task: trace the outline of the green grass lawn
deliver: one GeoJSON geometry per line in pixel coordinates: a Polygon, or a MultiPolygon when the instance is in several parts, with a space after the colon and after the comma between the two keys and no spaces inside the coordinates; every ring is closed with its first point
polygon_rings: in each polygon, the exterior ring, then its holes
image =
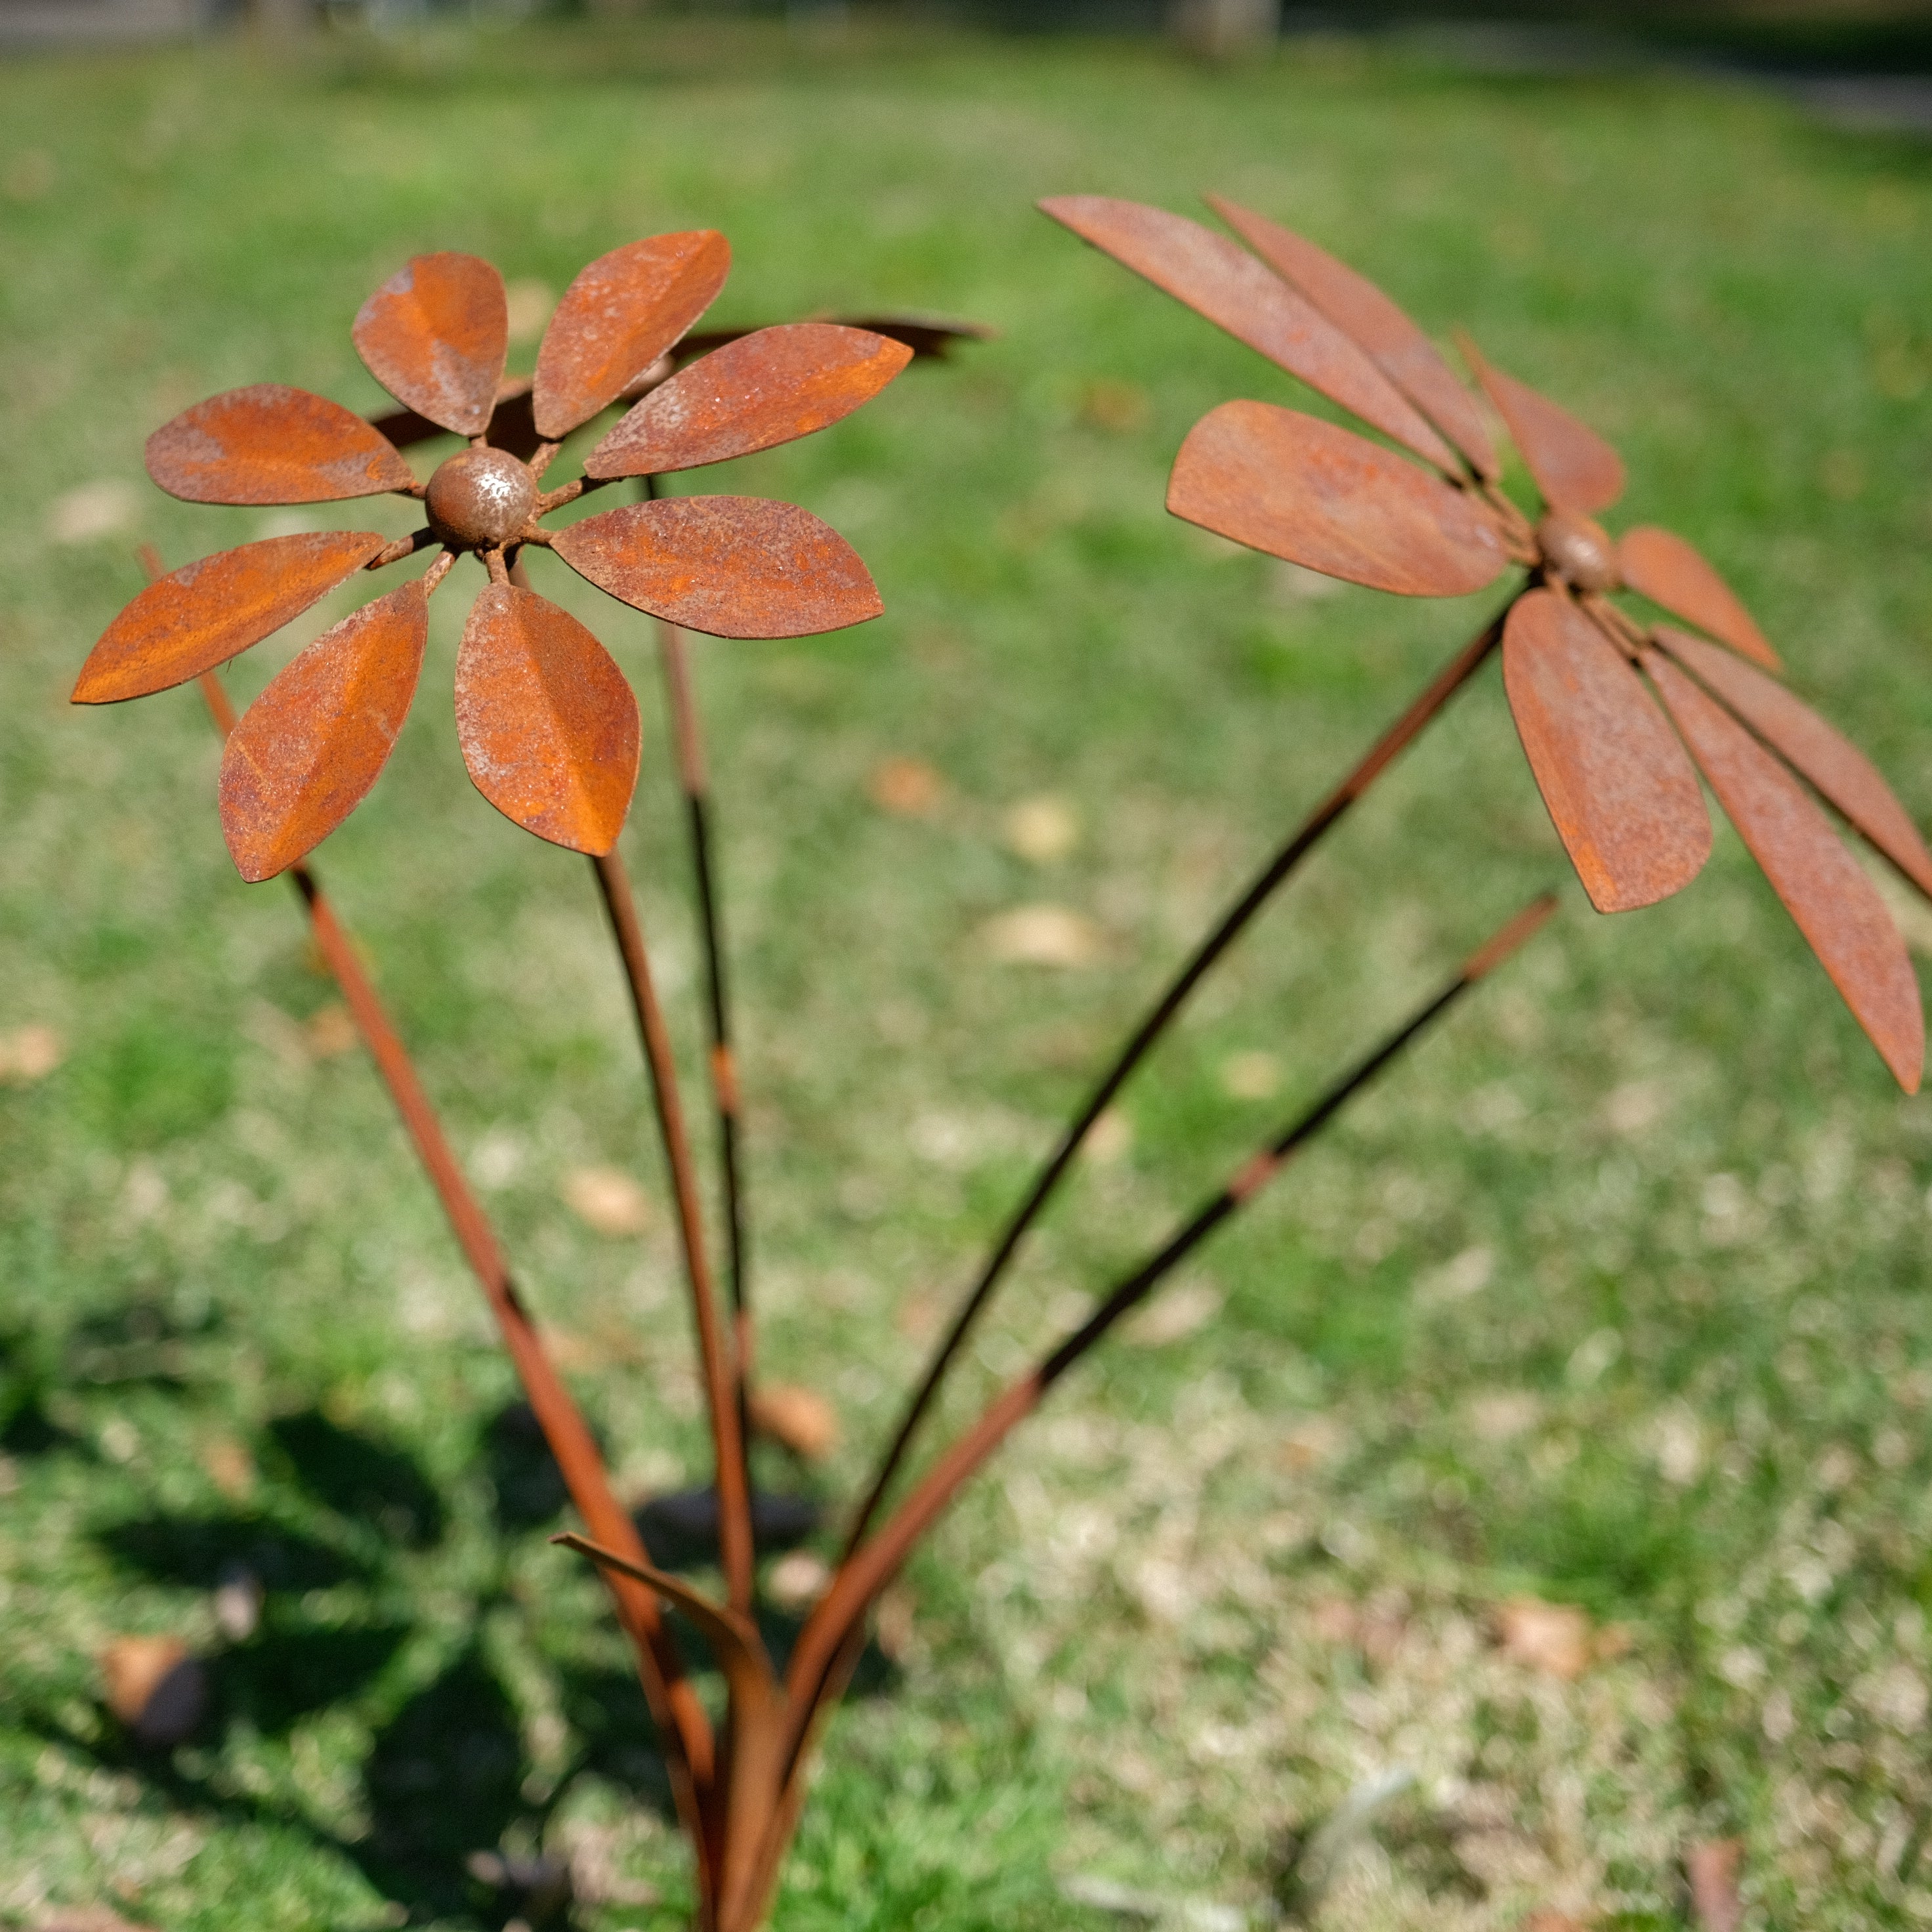
{"type": "MultiPolygon", "coordinates": [[[[802,502],[867,558],[886,598],[884,620],[853,634],[699,650],[743,1040],[766,1372],[832,1397],[844,1438],[802,1478],[774,1460],[772,1481],[842,1495],[864,1472],[945,1299],[1109,1045],[1202,925],[1488,608],[1403,604],[1365,591],[1315,597],[1264,560],[1201,536],[1162,508],[1166,468],[1188,425],[1235,394],[1307,405],[1286,378],[1036,214],[1034,197],[1090,190],[1187,207],[1220,188],[1340,249],[1444,334],[1468,326],[1504,366],[1568,402],[1619,445],[1633,478],[1618,521],[1658,519],[1690,533],[1733,578],[1784,650],[1797,686],[1856,736],[1932,820],[1932,159],[1825,130],[1742,88],[1624,77],[1564,85],[1468,78],[1391,50],[1309,46],[1220,74],[1169,64],[1156,50],[859,40],[804,46],[640,28],[320,51],[301,70],[228,48],[0,70],[0,1033],[55,1030],[55,1070],[0,1088],[0,1922],[102,1903],[164,1928],[496,1925],[520,1907],[465,1864],[542,1844],[574,1858],[596,1932],[680,1924],[688,1886],[662,1779],[598,1590],[500,1418],[514,1396],[479,1303],[373,1075],[357,1052],[316,1054],[318,977],[290,894],[243,886],[214,811],[217,746],[193,691],[78,713],[64,701],[94,636],[140,584],[131,548],[152,538],[171,560],[302,526],[286,514],[178,506],[144,480],[146,432],[201,396],[274,380],[359,407],[379,396],[348,340],[367,292],[410,251],[472,249],[554,294],[584,260],[673,227],[714,225],[731,237],[722,321],[884,305],[936,310],[1002,332],[830,432],[736,466],[722,487],[802,502]],[[178,1632],[216,1654],[216,1708],[171,1757],[144,1756],[103,1719],[95,1657],[119,1633],[178,1632]],[[1091,959],[1063,970],[1002,963],[988,922],[1052,903],[1092,922],[1091,959]],[[225,1561],[253,1562],[269,1587],[260,1631],[219,1646],[209,1586],[225,1561]],[[943,781],[924,816],[893,816],[868,787],[888,758],[916,759],[943,781]],[[1013,850],[1013,808],[1057,800],[1080,832],[1043,862],[1013,850]]],[[[1564,884],[1564,917],[1214,1245],[1173,1291],[1175,1312],[1108,1347],[1000,1460],[913,1567],[892,1632],[836,1726],[777,1922],[797,1932],[1065,1926],[1088,1922],[1059,1890],[1093,1878],[1264,1912],[1297,1844],[1354,1786],[1393,1766],[1416,1779],[1315,1910],[1322,1922],[1380,1929],[1513,1927],[1538,1906],[1634,1928],[1684,1923],[1687,1844],[1741,1834],[1751,1925],[1853,1928],[1932,1920],[1932,1308],[1925,1295],[1932,1104],[1902,1100],[1729,831],[1680,898],[1599,919],[1569,879],[1490,672],[1324,850],[1131,1092],[1108,1158],[1087,1172],[1030,1253],[953,1409],[1057,1331],[1199,1193],[1524,898],[1564,884]],[[1541,1674],[1496,1642],[1497,1606],[1520,1596],[1576,1606],[1597,1634],[1594,1661],[1574,1681],[1541,1674]]],[[[449,677],[473,568],[438,598],[430,663],[390,769],[318,864],[419,1052],[628,1494],[703,1480],[705,1442],[662,1193],[620,990],[582,862],[537,844],[493,812],[464,777],[452,730],[449,677]],[[560,1190],[590,1166],[634,1172],[660,1204],[642,1240],[598,1235],[560,1190]]],[[[538,583],[594,624],[639,683],[646,766],[626,844],[695,1082],[698,965],[647,625],[538,559],[538,583]]],[[[346,592],[232,676],[238,697],[348,607],[346,592]]]]}

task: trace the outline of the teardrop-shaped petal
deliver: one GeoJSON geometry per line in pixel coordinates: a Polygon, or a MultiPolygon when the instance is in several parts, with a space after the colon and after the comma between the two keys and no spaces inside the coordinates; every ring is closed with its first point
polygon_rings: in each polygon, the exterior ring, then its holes
{"type": "Polygon", "coordinates": [[[716,296],[728,272],[730,252],[724,238],[714,230],[700,230],[652,236],[615,250],[585,267],[571,284],[548,326],[539,350],[535,378],[534,410],[536,428],[546,440],[559,440],[596,414],[682,336],[716,296]]]}
{"type": "Polygon", "coordinates": [[[86,704],[117,702],[172,687],[226,662],[290,621],[348,578],[386,546],[387,538],[370,532],[330,532],[270,538],[204,558],[158,579],[134,598],[112,623],[89,655],[73,692],[73,701],[86,704]]]}
{"type": "Polygon", "coordinates": [[[626,680],[597,639],[573,616],[532,591],[513,585],[492,585],[478,598],[466,625],[456,666],[455,704],[459,742],[472,782],[490,803],[520,826],[551,843],[596,856],[609,851],[617,841],[635,785],[641,743],[637,704],[626,680]]]}
{"type": "Polygon", "coordinates": [[[1184,217],[1144,205],[1101,196],[1052,197],[1038,204],[1046,214],[1424,459],[1451,474],[1460,468],[1454,454],[1360,347],[1258,260],[1228,238],[1184,217]]]}
{"type": "Polygon", "coordinates": [[[1241,400],[1220,405],[1196,424],[1182,444],[1171,476],[1166,505],[1172,513],[1238,542],[1330,575],[1402,595],[1445,596],[1470,592],[1494,580],[1510,561],[1498,522],[1484,503],[1365,439],[1317,418],[1270,404],[1241,400]]]}
{"type": "Polygon", "coordinates": [[[1712,566],[1685,539],[1658,526],[1640,526],[1624,535],[1618,545],[1619,572],[1626,586],[1774,671],[1782,670],[1781,662],[1742,603],[1712,566]]]}
{"type": "Polygon", "coordinates": [[[879,615],[883,608],[876,586],[857,554],[832,528],[797,506],[759,498],[719,496],[672,498],[633,505],[584,519],[556,534],[555,551],[588,580],[626,603],[688,629],[730,638],[773,639],[839,629],[879,615]]]}
{"type": "Polygon", "coordinates": [[[1858,832],[1927,895],[1932,898],[1932,855],[1904,808],[1871,763],[1835,728],[1778,682],[1712,644],[1670,627],[1658,626],[1652,634],[1668,653],[1690,670],[1838,810],[1858,832]]]}
{"type": "Polygon", "coordinates": [[[1572,602],[1550,590],[1534,590],[1516,602],[1506,621],[1502,650],[1506,692],[1522,745],[1553,824],[1594,907],[1605,914],[1631,910],[1667,898],[1694,879],[1711,851],[1712,833],[1701,790],[1683,748],[1629,661],[1572,602]]]}
{"type": "Polygon", "coordinates": [[[1661,652],[1647,653],[1646,667],[1724,809],[1866,1033],[1905,1091],[1918,1090],[1924,1053],[1924,1017],[1919,991],[1903,942],[1876,890],[1799,784],[1747,730],[1661,652]]]}
{"type": "Polygon", "coordinates": [[[187,501],[236,505],[282,505],[345,500],[412,488],[414,476],[395,448],[371,424],[328,399],[283,385],[265,382],[224,392],[185,411],[153,433],[146,443],[146,465],[152,479],[167,493],[187,501]]]}
{"type": "Polygon", "coordinates": [[[727,344],[683,369],[639,401],[592,451],[584,465],[586,475],[602,478],[670,472],[748,454],[809,434],[840,419],[876,394],[911,360],[913,351],[903,344],[860,330],[832,324],[807,323],[766,328],[727,344]]]}
{"type": "Polygon", "coordinates": [[[1606,441],[1575,417],[1531,388],[1490,365],[1465,338],[1462,351],[1499,414],[1548,508],[1589,517],[1611,506],[1622,495],[1626,478],[1622,460],[1606,441]]]}
{"type": "Polygon", "coordinates": [[[1490,434],[1472,397],[1423,330],[1375,284],[1315,244],[1226,198],[1210,194],[1205,200],[1257,254],[1368,354],[1388,377],[1462,452],[1479,476],[1493,479],[1500,469],[1490,434]]]}
{"type": "Polygon", "coordinates": [[[352,341],[365,364],[392,397],[440,428],[467,436],[482,434],[489,424],[508,346],[507,300],[502,276],[491,263],[466,253],[442,252],[415,256],[368,298],[352,325],[352,341]]]}
{"type": "Polygon", "coordinates": [[[220,817],[228,848],[244,878],[256,882],[275,876],[302,858],[342,822],[367,794],[391,754],[416,688],[428,634],[428,602],[420,582],[413,580],[352,614],[312,642],[272,681],[230,734],[224,749],[220,781],[220,817]]]}

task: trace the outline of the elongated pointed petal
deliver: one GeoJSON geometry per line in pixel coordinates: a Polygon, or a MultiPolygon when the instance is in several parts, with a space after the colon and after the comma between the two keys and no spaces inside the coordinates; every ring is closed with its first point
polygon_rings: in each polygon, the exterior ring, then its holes
{"type": "Polygon", "coordinates": [[[1471,394],[1422,329],[1375,284],[1315,244],[1227,199],[1210,194],[1207,202],[1265,262],[1369,355],[1390,380],[1465,456],[1478,475],[1493,479],[1500,470],[1490,432],[1471,394]]]}
{"type": "Polygon", "coordinates": [[[913,351],[902,344],[855,328],[830,324],[808,323],[766,328],[722,346],[670,378],[636,404],[592,451],[584,465],[586,475],[602,478],[670,472],[752,453],[807,435],[839,420],[879,392],[911,360],[913,351]]]}
{"type": "Polygon", "coordinates": [[[146,445],[146,466],[152,479],[167,493],[187,501],[236,505],[282,505],[344,500],[411,488],[414,476],[395,448],[372,424],[328,399],[282,385],[265,382],[228,392],[193,406],[153,433],[146,445]]]}
{"type": "Polygon", "coordinates": [[[386,538],[370,532],[332,532],[267,539],[205,558],[159,578],[138,595],[114,620],[89,655],[73,692],[73,701],[87,704],[117,702],[172,687],[224,663],[295,618],[355,572],[386,545],[386,538]]]}
{"type": "Polygon", "coordinates": [[[1904,808],[1870,760],[1835,728],[1778,682],[1704,640],[1660,626],[1652,634],[1669,655],[1687,668],[1837,808],[1861,835],[1927,895],[1932,898],[1932,855],[1904,808]]]}
{"type": "Polygon", "coordinates": [[[238,869],[251,882],[274,877],[302,859],[341,823],[367,794],[391,754],[416,688],[428,635],[428,601],[419,582],[412,580],[351,615],[315,640],[272,680],[228,736],[222,760],[219,800],[224,836],[238,869]]]}
{"type": "Polygon", "coordinates": [[[470,254],[444,252],[416,256],[371,295],[357,316],[352,332],[356,349],[370,372],[394,399],[444,429],[466,436],[481,434],[489,424],[508,350],[508,310],[502,277],[490,263],[470,254]]]}
{"type": "Polygon", "coordinates": [[[632,506],[590,518],[557,532],[554,548],[573,568],[620,600],[691,630],[729,638],[773,638],[814,634],[844,628],[879,615],[884,607],[866,566],[843,538],[820,520],[795,506],[758,498],[721,496],[672,498],[632,506]]]}
{"type": "Polygon", "coordinates": [[[620,248],[587,266],[572,282],[549,322],[539,349],[534,387],[534,412],[537,430],[547,440],[559,440],[596,414],[682,336],[716,296],[728,272],[730,254],[724,238],[713,230],[659,235],[620,248]]]}
{"type": "Polygon", "coordinates": [[[1460,468],[1454,452],[1360,346],[1252,256],[1222,236],[1185,218],[1144,205],[1102,196],[1071,196],[1041,201],[1042,212],[1446,473],[1460,468]]]}
{"type": "Polygon", "coordinates": [[[1473,591],[1494,580],[1510,561],[1496,519],[1484,504],[1376,444],[1317,418],[1267,404],[1238,400],[1220,406],[1197,423],[1184,442],[1171,475],[1166,505],[1173,514],[1240,542],[1335,577],[1408,596],[1448,596],[1473,591]]]}
{"type": "Polygon", "coordinates": [[[1505,688],[1520,739],[1554,825],[1594,907],[1605,914],[1632,910],[1667,898],[1695,878],[1711,851],[1712,833],[1701,790],[1683,748],[1629,661],[1574,604],[1554,592],[1538,590],[1518,600],[1505,622],[1503,648],[1505,688]]]}
{"type": "Polygon", "coordinates": [[[1572,415],[1527,386],[1490,365],[1466,339],[1462,339],[1462,352],[1504,423],[1547,507],[1580,515],[1593,515],[1618,501],[1625,487],[1625,470],[1619,455],[1605,440],[1572,415]]]}
{"type": "Polygon", "coordinates": [[[466,624],[457,665],[455,700],[459,742],[472,780],[488,800],[518,825],[553,844],[595,855],[609,852],[618,838],[637,780],[640,740],[638,706],[626,680],[596,638],[577,620],[534,592],[511,585],[492,585],[479,596],[466,624]]]}
{"type": "Polygon", "coordinates": [[[1652,651],[1646,667],[1717,796],[1855,1016],[1905,1091],[1918,1090],[1924,1054],[1924,1016],[1919,992],[1905,947],[1876,890],[1800,784],[1750,734],[1663,653],[1652,651]]]}
{"type": "Polygon", "coordinates": [[[1624,535],[1618,546],[1618,568],[1626,586],[1774,671],[1782,670],[1780,660],[1742,603],[1712,566],[1685,539],[1658,526],[1640,526],[1624,535]]]}

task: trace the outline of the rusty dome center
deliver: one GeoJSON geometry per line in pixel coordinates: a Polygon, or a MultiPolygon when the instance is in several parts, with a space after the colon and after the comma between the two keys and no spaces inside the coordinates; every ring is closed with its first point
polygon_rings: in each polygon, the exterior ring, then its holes
{"type": "Polygon", "coordinates": [[[1616,589],[1620,581],[1613,542],[1602,526],[1591,519],[1555,511],[1546,513],[1536,525],[1535,539],[1549,571],[1582,592],[1598,593],[1616,589]]]}
{"type": "Polygon", "coordinates": [[[491,549],[506,543],[524,526],[536,504],[536,488],[528,467],[514,458],[501,451],[482,448],[466,450],[446,460],[434,471],[426,490],[427,509],[437,535],[447,542],[473,548],[491,549]]]}

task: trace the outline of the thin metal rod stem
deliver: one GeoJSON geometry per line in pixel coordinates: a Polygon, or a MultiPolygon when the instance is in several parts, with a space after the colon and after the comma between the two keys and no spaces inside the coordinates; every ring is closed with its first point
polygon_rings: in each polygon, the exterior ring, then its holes
{"type": "Polygon", "coordinates": [[[626,874],[615,852],[592,857],[591,862],[617,940],[651,1081],[655,1107],[671,1180],[709,1406],[716,1469],[720,1552],[730,1608],[748,1614],[752,1605],[754,1554],[744,1442],[740,1426],[731,1348],[720,1327],[704,1238],[700,1196],[680,1096],[674,1050],[651,975],[644,937],[626,874]]]}
{"type": "Polygon", "coordinates": [[[1450,661],[1360,760],[1270,858],[1150,1009],[1075,1117],[1001,1234],[920,1380],[849,1531],[843,1555],[848,1558],[863,1540],[940,1385],[1024,1238],[1047,1204],[1098,1119],[1186,1003],[1194,988],[1300,863],[1484,662],[1500,639],[1508,607],[1450,661]]]}
{"type": "Polygon", "coordinates": [[[856,1627],[926,1531],[1018,1422],[1034,1411],[1053,1384],[1209,1234],[1245,1203],[1415,1039],[1445,1014],[1461,996],[1522,945],[1552,914],[1557,902],[1546,894],[1521,911],[1468,958],[1446,986],[1334,1084],[1316,1103],[1263,1147],[1142,1264],[1124,1276],[1084,1321],[1025,1375],[1009,1385],[927,1472],[878,1533],[844,1563],[800,1634],[788,1675],[795,1740],[802,1742],[840,1654],[856,1627]]]}
{"type": "MultiPolygon", "coordinates": [[[[416,1069],[344,928],[309,867],[298,864],[288,874],[307,911],[317,946],[340,990],[465,1256],[490,1305],[518,1375],[578,1513],[594,1537],[635,1561],[649,1561],[633,1522],[612,1494],[600,1451],[583,1415],[552,1364],[512,1278],[493,1229],[463,1173],[416,1069]]],[[[608,1579],[622,1622],[637,1653],[640,1680],[668,1750],[680,1810],[700,1846],[702,1792],[710,1783],[715,1746],[709,1719],[685,1674],[676,1644],[650,1592],[623,1577],[608,1579]]],[[[202,673],[198,683],[218,728],[225,740],[238,720],[224,689],[214,672],[202,673]]]]}

